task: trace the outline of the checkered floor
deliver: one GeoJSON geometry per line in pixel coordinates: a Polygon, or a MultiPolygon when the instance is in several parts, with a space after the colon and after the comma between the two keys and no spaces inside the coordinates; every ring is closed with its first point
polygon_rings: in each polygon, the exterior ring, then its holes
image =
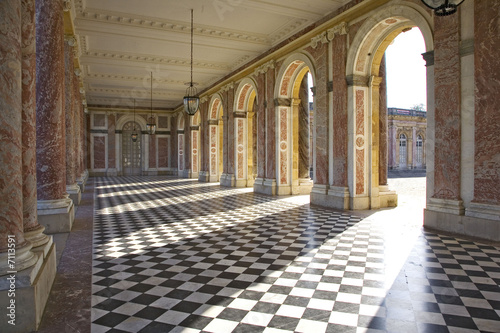
{"type": "Polygon", "coordinates": [[[391,225],[308,205],[309,196],[273,197],[255,194],[249,189],[228,189],[191,180],[160,177],[96,178],[94,237],[92,332],[431,332],[500,332],[500,249],[490,246],[422,231],[418,226],[416,232],[395,232],[391,225]]]}

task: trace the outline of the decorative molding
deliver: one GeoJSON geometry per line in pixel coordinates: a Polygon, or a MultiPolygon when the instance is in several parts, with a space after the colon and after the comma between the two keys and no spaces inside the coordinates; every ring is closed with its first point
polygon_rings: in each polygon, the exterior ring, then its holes
{"type": "Polygon", "coordinates": [[[327,30],[327,38],[331,41],[334,39],[335,35],[346,35],[348,32],[348,26],[347,22],[341,22],[341,23],[332,28],[327,30]]]}
{"type": "Polygon", "coordinates": [[[288,107],[292,105],[292,102],[290,98],[275,98],[274,101],[274,105],[277,106],[283,106],[288,107]]]}
{"type": "Polygon", "coordinates": [[[66,35],[64,36],[64,40],[67,44],[68,43],[69,46],[74,47],[76,45],[77,41],[74,35],[66,35]]]}
{"type": "MultiPolygon", "coordinates": [[[[90,73],[85,76],[90,79],[96,79],[103,80],[101,79],[110,80],[129,81],[133,81],[142,82],[146,76],[149,78],[149,74],[148,74],[144,76],[120,75],[104,73],[100,74],[94,73],[90,73]]],[[[170,80],[159,78],[154,78],[154,82],[156,83],[175,84],[184,85],[185,81],[177,80],[170,80]]]]}
{"type": "Polygon", "coordinates": [[[274,60],[271,60],[266,63],[256,68],[254,72],[254,75],[257,76],[260,74],[264,74],[270,69],[274,69],[276,65],[274,60]]]}
{"type": "Polygon", "coordinates": [[[201,97],[200,98],[200,104],[202,104],[208,101],[209,100],[208,96],[203,96],[201,97]]]}
{"type": "Polygon", "coordinates": [[[247,113],[245,112],[240,111],[237,111],[233,112],[233,117],[236,118],[247,118],[247,113]]]}
{"type": "Polygon", "coordinates": [[[424,66],[433,66],[434,64],[434,50],[433,50],[421,54],[424,60],[425,62],[426,60],[426,65],[424,66]]]}
{"type": "Polygon", "coordinates": [[[200,126],[198,125],[196,126],[190,126],[190,130],[193,131],[198,131],[200,126]]]}
{"type": "Polygon", "coordinates": [[[315,48],[317,47],[319,43],[325,44],[329,42],[329,40],[327,36],[327,32],[323,31],[325,32],[323,32],[316,36],[311,38],[311,45],[314,49],[315,48]]]}
{"type": "MultiPolygon", "coordinates": [[[[135,53],[116,52],[96,51],[86,51],[83,56],[95,58],[129,61],[150,63],[161,64],[167,64],[172,65],[189,67],[191,64],[189,59],[178,58],[170,57],[163,57],[151,55],[139,55],[135,53]]],[[[225,64],[220,63],[198,62],[194,61],[193,66],[197,68],[205,68],[219,70],[224,71],[228,71],[232,69],[225,64]]]]}
{"type": "Polygon", "coordinates": [[[347,85],[350,86],[358,86],[367,87],[369,86],[369,82],[370,78],[371,77],[360,75],[353,74],[351,75],[346,76],[347,85]]]}
{"type": "Polygon", "coordinates": [[[71,5],[71,1],[69,0],[64,0],[63,3],[63,10],[64,12],[68,12],[70,11],[72,6],[71,5]]]}
{"type": "Polygon", "coordinates": [[[219,120],[217,119],[209,119],[208,121],[208,125],[219,125],[219,120]]]}
{"type": "Polygon", "coordinates": [[[231,89],[234,89],[234,82],[231,82],[223,86],[220,90],[221,93],[227,91],[231,89]]]}
{"type": "Polygon", "coordinates": [[[270,38],[271,42],[273,45],[279,42],[287,37],[291,35],[306,24],[309,21],[305,19],[296,19],[296,20],[285,25],[283,29],[271,35],[270,38]]]}
{"type": "Polygon", "coordinates": [[[314,49],[315,48],[317,47],[319,43],[325,44],[333,40],[336,34],[337,35],[346,35],[348,32],[348,26],[347,22],[343,22],[339,24],[332,28],[322,32],[316,36],[312,38],[311,39],[311,45],[314,49]]]}
{"type": "MultiPolygon", "coordinates": [[[[175,21],[159,20],[158,18],[138,15],[132,15],[125,13],[105,11],[89,8],[79,12],[79,18],[87,20],[136,27],[141,27],[163,31],[176,32],[186,34],[190,34],[190,25],[185,22],[179,21],[175,21]]],[[[270,45],[272,41],[262,34],[249,34],[245,32],[233,30],[223,30],[210,26],[201,26],[198,23],[194,29],[194,35],[216,38],[230,39],[240,41],[252,42],[261,44],[270,45]]]]}

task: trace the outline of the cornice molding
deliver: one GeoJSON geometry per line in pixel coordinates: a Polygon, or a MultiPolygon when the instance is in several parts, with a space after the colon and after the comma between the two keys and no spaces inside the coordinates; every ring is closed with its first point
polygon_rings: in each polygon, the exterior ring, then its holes
{"type": "Polygon", "coordinates": [[[276,65],[274,60],[271,60],[256,68],[254,72],[254,75],[257,76],[260,74],[264,74],[270,69],[274,69],[276,65]]]}
{"type": "MultiPolygon", "coordinates": [[[[166,64],[179,66],[183,66],[190,67],[190,59],[186,59],[169,57],[163,57],[151,55],[138,55],[133,53],[117,52],[110,52],[95,50],[97,51],[89,51],[85,52],[82,56],[105,59],[129,61],[150,63],[161,64],[166,64]]],[[[225,64],[220,63],[216,63],[200,62],[194,61],[193,66],[197,68],[216,69],[214,70],[228,71],[232,69],[225,64]]]]}
{"type": "Polygon", "coordinates": [[[315,48],[317,47],[319,43],[324,44],[330,42],[334,39],[336,35],[346,35],[348,32],[348,26],[347,22],[341,22],[341,23],[335,26],[334,27],[322,32],[315,36],[311,38],[311,45],[314,49],[315,48]]]}
{"type": "MultiPolygon", "coordinates": [[[[164,31],[176,32],[186,34],[190,34],[190,26],[189,22],[161,20],[154,17],[136,15],[132,15],[125,13],[106,11],[102,11],[91,8],[82,9],[82,11],[78,14],[78,18],[88,20],[121,25],[135,27],[140,27],[164,31]]],[[[218,38],[242,41],[268,45],[272,42],[264,35],[256,34],[249,34],[241,31],[231,30],[223,30],[208,26],[202,26],[197,24],[194,29],[194,35],[203,36],[213,38],[218,38]]]]}

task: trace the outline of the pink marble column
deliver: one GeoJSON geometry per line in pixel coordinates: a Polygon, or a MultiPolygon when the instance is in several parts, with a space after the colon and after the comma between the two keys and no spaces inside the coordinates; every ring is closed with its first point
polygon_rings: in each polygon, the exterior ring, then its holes
{"type": "MultiPolygon", "coordinates": [[[[316,152],[315,175],[314,183],[317,184],[328,185],[329,179],[329,159],[328,155],[329,139],[329,130],[328,93],[327,89],[328,73],[328,50],[329,44],[320,43],[315,49],[314,58],[315,56],[316,64],[315,101],[315,110],[314,114],[316,126],[315,128],[316,134],[316,144],[315,148],[316,152]]],[[[339,127],[336,123],[334,127],[339,127]]]]}
{"type": "Polygon", "coordinates": [[[379,86],[379,155],[379,185],[387,185],[388,159],[388,124],[387,101],[386,74],[386,59],[384,54],[381,63],[379,73],[379,77],[382,79],[379,86]]]}
{"type": "Polygon", "coordinates": [[[66,161],[66,190],[75,205],[79,204],[81,197],[80,189],[76,182],[77,172],[77,150],[75,144],[75,138],[77,134],[77,128],[75,120],[77,120],[74,99],[76,99],[73,76],[74,78],[73,51],[74,39],[72,37],[65,39],[64,46],[64,55],[65,75],[64,79],[65,99],[65,121],[66,161]]]}
{"type": "Polygon", "coordinates": [[[36,52],[35,5],[35,0],[23,0],[22,3],[22,110],[22,141],[23,207],[23,222],[25,237],[31,242],[33,247],[37,247],[47,243],[50,239],[43,232],[45,228],[38,223],[37,210],[36,171],[36,52]]]}
{"type": "Polygon", "coordinates": [[[333,168],[332,172],[333,180],[332,185],[339,187],[347,187],[347,154],[348,150],[347,145],[348,142],[347,137],[348,120],[347,109],[347,84],[346,79],[347,35],[337,35],[332,41],[332,57],[333,105],[333,110],[332,114],[333,120],[333,139],[332,143],[333,153],[333,168]]]}
{"type": "Polygon", "coordinates": [[[266,167],[265,178],[268,180],[275,180],[276,178],[276,129],[276,116],[274,99],[275,74],[276,70],[275,68],[269,68],[265,74],[266,82],[266,90],[265,94],[267,103],[265,107],[265,136],[266,140],[265,144],[266,154],[265,159],[266,167]]]}
{"type": "Polygon", "coordinates": [[[460,14],[441,17],[436,16],[434,20],[435,26],[434,72],[435,76],[435,160],[434,183],[434,198],[454,200],[460,200],[460,166],[461,157],[460,108],[460,37],[459,33],[460,23],[460,14]]]}
{"type": "Polygon", "coordinates": [[[476,0],[474,4],[474,38],[475,50],[474,61],[475,75],[474,73],[476,95],[475,102],[475,128],[474,173],[474,202],[500,206],[500,188],[499,184],[500,174],[500,146],[499,142],[500,126],[500,113],[498,107],[500,96],[500,60],[498,53],[500,46],[500,40],[498,28],[498,19],[500,12],[500,1],[476,0]]]}
{"type": "Polygon", "coordinates": [[[200,104],[200,133],[201,143],[200,152],[201,164],[200,162],[201,168],[200,173],[203,172],[208,175],[209,171],[209,163],[210,139],[209,135],[208,114],[208,107],[209,101],[200,104]]]}
{"type": "Polygon", "coordinates": [[[0,1],[0,27],[0,56],[2,60],[0,64],[0,107],[0,137],[2,137],[2,149],[0,149],[0,237],[0,275],[4,275],[9,271],[19,271],[34,264],[36,258],[30,250],[32,246],[30,242],[25,239],[23,232],[23,195],[22,186],[23,182],[22,171],[23,164],[22,155],[22,89],[21,16],[21,1],[17,0],[0,1]],[[14,240],[16,253],[15,267],[8,267],[7,252],[10,247],[9,239],[14,240]]]}
{"type": "Polygon", "coordinates": [[[108,116],[108,168],[114,170],[116,169],[116,141],[115,137],[116,123],[116,114],[111,112],[108,116]]]}
{"type": "Polygon", "coordinates": [[[300,102],[298,115],[299,119],[299,138],[298,142],[299,148],[299,169],[298,178],[310,178],[310,174],[309,170],[310,164],[310,145],[309,147],[310,139],[310,127],[309,108],[308,89],[307,76],[306,74],[302,80],[299,95],[300,102]]]}
{"type": "Polygon", "coordinates": [[[37,156],[37,189],[39,221],[46,226],[48,232],[65,232],[71,229],[74,216],[73,205],[66,192],[66,155],[64,79],[64,48],[63,25],[63,4],[61,0],[36,1],[36,46],[37,50],[36,63],[36,73],[37,77],[36,84],[37,156]],[[58,225],[51,223],[58,218],[58,225]]]}
{"type": "Polygon", "coordinates": [[[257,177],[261,179],[265,178],[265,170],[266,144],[265,140],[266,136],[266,121],[265,114],[266,116],[265,87],[265,73],[259,73],[256,78],[257,86],[257,95],[259,99],[259,104],[257,105],[255,117],[256,118],[257,144],[257,177]]]}

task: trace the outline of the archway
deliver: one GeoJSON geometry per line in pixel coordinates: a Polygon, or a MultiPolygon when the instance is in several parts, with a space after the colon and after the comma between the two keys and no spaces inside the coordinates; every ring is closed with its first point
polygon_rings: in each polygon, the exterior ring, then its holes
{"type": "MultiPolygon", "coordinates": [[[[387,156],[385,152],[387,148],[387,117],[386,106],[380,104],[380,86],[385,74],[380,72],[383,57],[386,49],[393,39],[402,32],[416,26],[420,29],[424,38],[427,51],[433,50],[432,30],[430,24],[431,18],[425,11],[421,11],[406,5],[389,5],[380,9],[364,22],[354,38],[348,53],[346,70],[348,85],[348,123],[350,127],[348,131],[348,182],[351,209],[370,209],[397,205],[397,196],[395,192],[389,190],[387,183],[387,156]]],[[[427,87],[428,91],[433,88],[433,75],[432,68],[427,67],[427,87]]],[[[433,110],[432,94],[428,94],[428,110],[433,110]]]]}
{"type": "Polygon", "coordinates": [[[235,161],[235,187],[253,186],[257,170],[257,144],[256,119],[254,111],[254,106],[256,102],[256,84],[251,78],[245,78],[239,84],[236,94],[234,109],[234,119],[235,135],[234,139],[235,153],[234,159],[235,161]]]}
{"type": "Polygon", "coordinates": [[[277,152],[276,183],[278,195],[297,194],[310,194],[313,184],[310,175],[310,168],[313,164],[310,158],[310,151],[315,149],[311,146],[311,117],[309,105],[309,92],[308,75],[312,75],[312,81],[315,82],[313,63],[307,55],[302,53],[297,53],[289,56],[284,62],[278,74],[276,84],[276,112],[277,152]]]}

